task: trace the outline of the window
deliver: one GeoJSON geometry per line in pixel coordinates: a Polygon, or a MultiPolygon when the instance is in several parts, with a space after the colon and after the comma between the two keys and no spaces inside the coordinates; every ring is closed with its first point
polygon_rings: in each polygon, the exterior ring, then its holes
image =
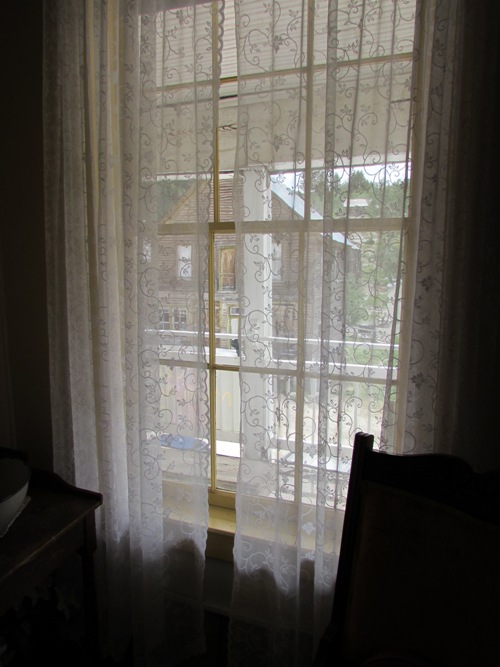
{"type": "MultiPolygon", "coordinates": [[[[189,290],[189,283],[197,278],[192,222],[200,209],[209,210],[208,255],[210,274],[204,293],[207,334],[204,339],[209,376],[212,470],[210,494],[212,501],[226,503],[235,488],[239,454],[241,402],[239,374],[241,360],[262,370],[245,378],[250,393],[266,398],[276,421],[262,417],[262,444],[255,457],[255,478],[261,462],[275,461],[279,470],[282,498],[293,498],[293,469],[298,447],[313,486],[319,438],[317,396],[326,391],[337,433],[328,437],[332,470],[349,468],[340,455],[340,442],[351,443],[354,425],[372,433],[380,430],[384,403],[397,389],[398,347],[391,342],[398,313],[402,232],[408,213],[408,129],[411,110],[411,84],[413,68],[413,6],[401,21],[397,40],[390,38],[391,18],[387,13],[387,34],[378,35],[383,47],[355,63],[339,62],[337,142],[345,146],[346,161],[326,165],[323,134],[312,131],[308,159],[298,159],[286,145],[287,117],[293,125],[292,101],[302,68],[283,62],[280,78],[260,72],[260,93],[250,87],[244,94],[248,118],[271,99],[281,108],[276,120],[274,150],[269,160],[249,167],[239,183],[233,172],[238,140],[236,46],[232,3],[226,3],[222,68],[217,109],[218,133],[212,180],[203,187],[198,176],[187,169],[161,177],[162,202],[168,202],[160,227],[160,250],[163,260],[161,294],[174,318],[161,320],[173,332],[181,330],[185,333],[172,339],[176,355],[181,355],[186,368],[166,372],[165,382],[173,386],[166,402],[172,415],[179,403],[189,404],[189,347],[198,335],[195,322],[199,307],[189,290]],[[304,320],[308,298],[311,312],[321,312],[321,292],[303,295],[301,280],[304,263],[317,264],[317,281],[323,280],[326,256],[332,273],[331,318],[327,342],[329,379],[326,385],[320,376],[319,321],[304,320]],[[342,130],[342,114],[348,118],[353,87],[357,85],[366,97],[363,137],[342,130]],[[392,135],[376,137],[373,118],[386,101],[391,96],[392,135]],[[245,234],[238,238],[232,202],[244,212],[245,234]],[[304,354],[305,381],[298,382],[298,349],[304,354]],[[242,290],[254,309],[243,314],[240,302],[242,290]],[[245,262],[244,285],[240,284],[239,261],[245,262]],[[238,338],[244,317],[245,325],[242,350],[238,338]],[[296,432],[297,414],[301,414],[301,432],[296,432]],[[303,232],[303,221],[309,223],[307,237],[303,232]],[[371,155],[363,154],[369,144],[371,155]]],[[[318,98],[326,95],[325,58],[320,25],[315,56],[318,98]]],[[[173,85],[165,104],[176,95],[173,85]]]]}
{"type": "Polygon", "coordinates": [[[219,248],[219,289],[224,290],[236,290],[235,258],[235,246],[232,247],[219,248]]]}
{"type": "Polygon", "coordinates": [[[163,308],[160,310],[158,328],[161,330],[166,330],[181,331],[187,328],[187,313],[186,309],[180,308],[174,308],[172,312],[172,319],[168,308],[163,308]]]}
{"type": "Polygon", "coordinates": [[[170,328],[170,314],[168,308],[164,308],[160,310],[159,321],[159,325],[158,325],[160,330],[169,330],[170,328]]]}

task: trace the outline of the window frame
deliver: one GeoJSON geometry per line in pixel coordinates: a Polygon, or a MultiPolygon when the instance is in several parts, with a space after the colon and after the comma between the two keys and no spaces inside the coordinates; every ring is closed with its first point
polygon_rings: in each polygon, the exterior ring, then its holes
{"type": "MultiPolygon", "coordinates": [[[[216,379],[219,372],[239,372],[239,365],[217,362],[215,341],[217,337],[216,314],[216,300],[217,284],[220,279],[221,257],[216,262],[214,237],[219,233],[236,233],[235,222],[222,221],[220,217],[220,177],[222,173],[219,167],[219,134],[226,129],[219,122],[220,101],[226,99],[222,92],[217,98],[217,103],[214,112],[216,118],[215,157],[212,176],[214,217],[209,223],[209,252],[208,327],[209,351],[207,363],[207,370],[210,390],[211,458],[211,468],[208,493],[210,504],[222,507],[234,507],[235,493],[217,488],[217,428],[215,414],[216,410],[215,401],[211,398],[216,396],[216,379]],[[219,266],[217,273],[215,266],[219,266]]],[[[354,232],[377,231],[402,231],[403,227],[408,224],[410,217],[408,211],[404,218],[360,217],[349,221],[350,227],[354,232]]],[[[266,232],[277,235],[283,229],[279,222],[275,224],[266,222],[266,232]]],[[[239,78],[235,76],[221,79],[220,86],[227,85],[234,88],[239,78]]],[[[337,218],[334,225],[334,231],[342,231],[345,223],[345,218],[337,218]]],[[[216,26],[218,1],[214,0],[213,5],[214,26],[216,26]]],[[[237,272],[235,269],[235,288],[224,290],[238,296],[236,277],[237,272]]],[[[253,225],[249,225],[249,230],[262,231],[262,226],[257,222],[253,225]]],[[[214,68],[216,64],[217,49],[214,49],[214,68]]],[[[281,278],[283,258],[279,257],[281,278]]],[[[397,377],[390,380],[393,385],[397,385],[397,377]]],[[[358,382],[367,382],[369,378],[359,378],[358,382]]],[[[278,258],[273,258],[273,267],[278,264],[278,258]]],[[[216,90],[215,80],[212,87],[216,90]]],[[[293,70],[300,71],[300,67],[293,70]]]]}

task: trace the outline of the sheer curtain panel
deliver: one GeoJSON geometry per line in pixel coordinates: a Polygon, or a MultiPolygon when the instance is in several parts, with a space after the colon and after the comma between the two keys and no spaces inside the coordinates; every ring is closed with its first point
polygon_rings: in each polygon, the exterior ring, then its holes
{"type": "Polygon", "coordinates": [[[373,433],[379,445],[393,448],[398,386],[400,315],[404,238],[409,218],[412,112],[417,61],[414,41],[416,2],[301,2],[261,2],[239,0],[235,3],[238,62],[238,106],[234,201],[237,235],[240,322],[241,454],[236,505],[235,574],[230,639],[231,664],[309,665],[317,643],[329,619],[354,435],[358,429],[373,433]]]}
{"type": "Polygon", "coordinates": [[[207,485],[209,429],[204,341],[205,309],[202,295],[207,274],[207,234],[214,140],[213,105],[217,63],[212,51],[213,14],[210,5],[172,6],[172,2],[49,0],[45,1],[45,82],[46,210],[55,470],[69,481],[105,494],[98,520],[98,575],[105,651],[119,657],[132,636],[137,665],[163,664],[203,650],[202,584],[208,517],[207,485]],[[169,213],[190,188],[193,214],[189,224],[172,229],[167,223],[169,213]],[[175,339],[163,324],[172,306],[189,312],[184,340],[175,339]],[[178,247],[190,247],[197,260],[190,263],[190,281],[178,274],[178,247]]]}

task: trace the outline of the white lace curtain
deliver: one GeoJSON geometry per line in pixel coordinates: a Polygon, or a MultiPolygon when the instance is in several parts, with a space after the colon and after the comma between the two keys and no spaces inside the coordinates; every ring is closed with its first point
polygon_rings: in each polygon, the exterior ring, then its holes
{"type": "Polygon", "coordinates": [[[203,648],[201,599],[208,514],[207,484],[208,456],[207,448],[192,452],[168,446],[188,422],[192,436],[206,442],[208,431],[207,385],[203,343],[205,316],[202,292],[207,273],[208,188],[212,174],[213,140],[212,88],[205,83],[212,78],[212,17],[210,7],[198,6],[184,19],[163,14],[169,2],[46,2],[45,112],[47,231],[55,471],[83,488],[99,489],[105,497],[98,521],[99,553],[99,590],[108,652],[119,656],[131,634],[141,664],[163,664],[165,655],[174,660],[203,648]],[[194,334],[189,349],[173,347],[168,339],[157,336],[163,303],[168,300],[170,276],[176,276],[176,245],[161,241],[158,228],[170,203],[159,176],[184,171],[194,174],[193,223],[189,239],[198,254],[190,287],[182,293],[194,334]],[[171,55],[183,57],[183,68],[170,66],[171,55]],[[173,410],[167,398],[178,389],[180,393],[173,410]]]}
{"type": "MultiPolygon", "coordinates": [[[[424,280],[414,287],[434,240],[424,238],[445,203],[428,193],[446,181],[447,101],[453,88],[456,2],[438,2],[438,29],[433,36],[434,3],[401,0],[372,2],[239,1],[215,6],[194,1],[46,0],[45,84],[46,203],[55,470],[70,481],[105,494],[98,520],[99,589],[106,650],[118,656],[132,636],[138,664],[166,664],[203,649],[202,587],[208,516],[207,495],[210,423],[208,403],[206,286],[210,275],[208,231],[214,215],[215,168],[226,160],[232,173],[233,218],[236,224],[236,280],[238,284],[241,430],[236,505],[235,570],[229,649],[231,664],[308,664],[330,614],[354,431],[369,430],[386,449],[400,448],[420,433],[418,415],[432,415],[435,407],[421,388],[413,347],[416,330],[425,349],[434,336],[426,321],[416,317],[412,330],[413,304],[433,310],[424,280]],[[219,99],[219,73],[234,64],[236,105],[219,99]],[[237,135],[222,158],[215,135],[218,123],[237,135]],[[221,61],[220,43],[235,43],[235,63],[221,61]],[[438,136],[442,159],[429,159],[438,136]]],[[[442,266],[437,258],[430,275],[438,282],[442,266]]]]}
{"type": "Polygon", "coordinates": [[[279,664],[305,664],[329,619],[354,431],[374,432],[378,442],[393,447],[400,323],[399,318],[403,239],[407,223],[410,167],[410,130],[416,70],[413,50],[415,6],[413,2],[370,3],[288,2],[258,3],[241,0],[236,3],[238,70],[238,100],[235,203],[240,296],[241,402],[241,460],[238,484],[234,590],[230,649],[234,664],[238,664],[249,634],[254,637],[252,659],[265,662],[271,651],[279,664]]]}

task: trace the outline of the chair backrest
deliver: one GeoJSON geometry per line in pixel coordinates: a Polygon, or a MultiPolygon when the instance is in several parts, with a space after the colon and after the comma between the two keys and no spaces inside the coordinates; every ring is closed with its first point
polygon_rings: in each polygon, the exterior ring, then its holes
{"type": "Polygon", "coordinates": [[[355,438],[332,618],[332,626],[336,647],[348,664],[385,664],[380,657],[378,662],[367,662],[377,656],[392,655],[393,662],[399,656],[403,665],[403,657],[442,667],[500,666],[500,473],[476,474],[464,461],[453,456],[437,454],[395,455],[373,450],[373,435],[358,433],[355,438]]]}

